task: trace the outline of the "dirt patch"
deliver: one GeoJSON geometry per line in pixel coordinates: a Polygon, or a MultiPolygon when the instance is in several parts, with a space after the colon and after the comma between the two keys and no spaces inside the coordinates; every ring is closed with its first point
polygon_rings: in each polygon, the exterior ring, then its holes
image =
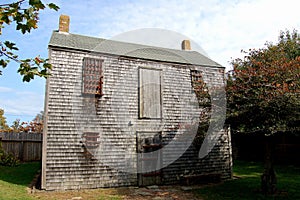
{"type": "Polygon", "coordinates": [[[146,187],[141,188],[135,187],[118,188],[100,189],[78,190],[78,191],[73,190],[67,191],[51,191],[31,190],[32,196],[38,199],[45,200],[97,200],[101,199],[106,200],[163,200],[201,200],[202,198],[196,196],[193,192],[193,190],[199,188],[199,186],[188,187],[180,186],[152,186],[146,187]]]}

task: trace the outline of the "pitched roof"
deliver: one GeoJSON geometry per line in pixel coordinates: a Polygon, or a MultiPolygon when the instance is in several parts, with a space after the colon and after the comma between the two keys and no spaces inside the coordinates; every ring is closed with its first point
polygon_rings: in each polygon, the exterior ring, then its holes
{"type": "Polygon", "coordinates": [[[172,49],[150,46],[138,44],[109,40],[99,38],[80,35],[67,33],[61,33],[54,31],[52,35],[49,43],[49,47],[58,47],[85,51],[99,53],[121,56],[151,60],[161,61],[175,63],[186,63],[195,65],[206,66],[219,67],[223,68],[222,66],[209,58],[195,51],[187,51],[172,49]]]}

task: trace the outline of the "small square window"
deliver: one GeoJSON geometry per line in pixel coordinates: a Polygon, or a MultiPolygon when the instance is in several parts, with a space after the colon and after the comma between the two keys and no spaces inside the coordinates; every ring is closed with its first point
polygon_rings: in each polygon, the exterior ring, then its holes
{"type": "Polygon", "coordinates": [[[194,82],[201,81],[202,80],[202,76],[201,71],[195,70],[191,70],[191,76],[192,84],[194,82]]]}
{"type": "Polygon", "coordinates": [[[84,142],[83,140],[85,147],[86,145],[86,147],[91,149],[96,148],[98,147],[100,142],[99,141],[99,137],[100,139],[99,133],[95,132],[84,132],[82,138],[83,136],[84,142]]]}

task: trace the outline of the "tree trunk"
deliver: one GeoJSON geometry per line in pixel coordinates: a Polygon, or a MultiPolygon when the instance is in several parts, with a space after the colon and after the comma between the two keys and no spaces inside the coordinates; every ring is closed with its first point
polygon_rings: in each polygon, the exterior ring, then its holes
{"type": "Polygon", "coordinates": [[[261,177],[261,187],[263,194],[267,194],[266,195],[270,194],[274,194],[276,191],[276,187],[277,181],[276,176],[273,165],[273,156],[272,158],[273,144],[272,137],[270,137],[266,136],[265,141],[265,156],[264,167],[264,171],[261,177]]]}

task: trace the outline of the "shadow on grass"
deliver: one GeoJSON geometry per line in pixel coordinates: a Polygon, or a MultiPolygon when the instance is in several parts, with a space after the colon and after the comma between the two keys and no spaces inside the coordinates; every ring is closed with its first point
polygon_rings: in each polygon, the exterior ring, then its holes
{"type": "Polygon", "coordinates": [[[27,186],[30,184],[34,177],[37,173],[41,166],[40,162],[32,162],[28,163],[23,163],[18,166],[14,167],[0,166],[0,180],[10,183],[18,185],[27,186]]]}
{"type": "Polygon", "coordinates": [[[241,200],[264,199],[268,200],[270,199],[274,199],[278,200],[283,199],[300,199],[300,169],[296,167],[292,166],[275,166],[275,170],[277,173],[277,178],[278,182],[277,186],[278,190],[277,194],[270,196],[265,196],[261,194],[260,189],[260,176],[263,171],[262,163],[248,162],[236,162],[234,166],[234,176],[239,177],[239,178],[227,181],[220,185],[214,186],[205,187],[196,191],[196,194],[206,199],[212,200],[227,199],[243,199],[241,200]]]}

